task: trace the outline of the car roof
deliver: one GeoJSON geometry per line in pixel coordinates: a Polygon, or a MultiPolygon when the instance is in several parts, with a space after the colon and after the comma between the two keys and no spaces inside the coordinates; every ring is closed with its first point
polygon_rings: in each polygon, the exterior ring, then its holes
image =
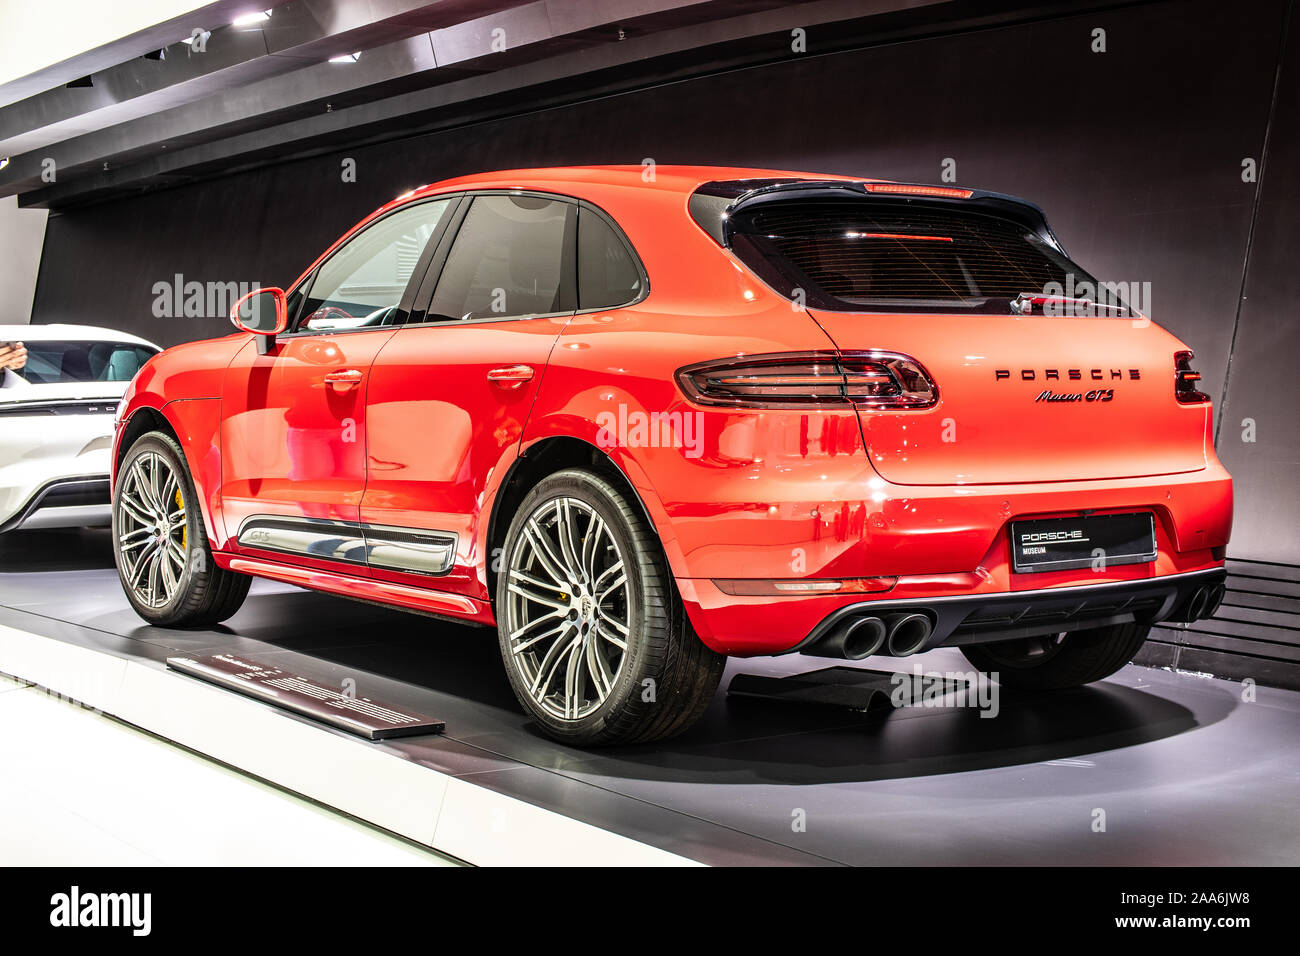
{"type": "Polygon", "coordinates": [[[719,180],[785,178],[817,180],[842,180],[863,181],[862,177],[749,167],[701,166],[648,164],[644,165],[617,165],[531,168],[473,174],[446,181],[440,185],[500,184],[511,180],[530,185],[586,183],[605,185],[650,186],[691,192],[703,183],[719,180]],[[654,179],[648,182],[644,177],[649,168],[654,168],[654,179]]]}
{"type": "Polygon", "coordinates": [[[415,188],[397,198],[391,205],[424,195],[467,189],[529,189],[581,195],[583,186],[619,186],[672,191],[688,195],[704,184],[712,181],[787,178],[821,181],[836,180],[859,182],[881,182],[872,178],[760,168],[655,164],[653,181],[644,178],[649,165],[616,165],[526,168],[470,174],[415,188]]]}
{"type": "Polygon", "coordinates": [[[106,328],[72,324],[11,324],[0,326],[0,341],[17,341],[28,342],[73,340],[103,342],[112,342],[141,345],[161,351],[159,346],[135,335],[106,328]]]}

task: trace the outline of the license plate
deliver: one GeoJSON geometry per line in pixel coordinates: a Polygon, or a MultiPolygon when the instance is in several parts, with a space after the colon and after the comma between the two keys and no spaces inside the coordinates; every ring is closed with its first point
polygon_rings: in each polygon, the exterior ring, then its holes
{"type": "Polygon", "coordinates": [[[1016,572],[1028,572],[1135,564],[1153,561],[1156,556],[1153,516],[1150,512],[1013,521],[1011,525],[1013,568],[1016,572]]]}

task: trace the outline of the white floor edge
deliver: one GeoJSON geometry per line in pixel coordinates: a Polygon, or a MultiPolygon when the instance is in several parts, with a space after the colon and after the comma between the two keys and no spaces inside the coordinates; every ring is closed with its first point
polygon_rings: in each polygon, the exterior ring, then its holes
{"type": "Polygon", "coordinates": [[[0,672],[28,681],[311,799],[446,854],[476,865],[700,865],[692,860],[425,767],[384,750],[294,718],[273,707],[151,664],[132,660],[0,625],[0,672]]]}

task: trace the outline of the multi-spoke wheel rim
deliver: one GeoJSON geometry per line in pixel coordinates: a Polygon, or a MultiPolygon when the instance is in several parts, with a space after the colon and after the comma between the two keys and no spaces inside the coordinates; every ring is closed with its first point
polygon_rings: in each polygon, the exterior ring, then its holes
{"type": "Polygon", "coordinates": [[[117,500],[117,544],[124,579],[128,587],[140,602],[150,607],[163,607],[174,597],[183,575],[186,559],[186,509],[178,475],[161,455],[149,451],[133,461],[122,478],[117,500]]]}
{"type": "Polygon", "coordinates": [[[579,720],[604,704],[619,676],[626,653],[633,607],[622,553],[603,518],[588,504],[573,497],[558,497],[539,504],[526,520],[509,557],[505,620],[508,648],[531,698],[548,713],[563,720],[579,720]]]}

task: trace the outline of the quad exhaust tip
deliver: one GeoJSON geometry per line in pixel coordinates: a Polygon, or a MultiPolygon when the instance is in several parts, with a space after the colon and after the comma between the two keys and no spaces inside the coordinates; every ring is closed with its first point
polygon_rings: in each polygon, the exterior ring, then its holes
{"type": "Polygon", "coordinates": [[[831,657],[852,660],[861,660],[878,653],[886,641],[887,630],[883,621],[876,617],[866,617],[851,620],[837,627],[810,651],[818,656],[831,657]]]}
{"type": "Polygon", "coordinates": [[[886,620],[887,630],[887,648],[890,655],[896,657],[905,657],[917,653],[927,644],[932,632],[932,626],[928,616],[920,613],[890,615],[886,620]]]}
{"type": "Polygon", "coordinates": [[[1194,594],[1189,605],[1189,620],[1194,621],[1212,618],[1218,611],[1225,596],[1226,588],[1223,582],[1202,587],[1194,594]]]}
{"type": "MultiPolygon", "coordinates": [[[[907,657],[927,649],[934,632],[934,625],[929,614],[919,610],[898,612],[881,616],[854,617],[837,624],[814,644],[803,649],[801,653],[811,656],[858,661],[876,655],[907,657]]],[[[1187,622],[1212,618],[1218,611],[1226,595],[1226,582],[1218,581],[1198,587],[1169,620],[1187,622]]]]}
{"type": "Polygon", "coordinates": [[[883,618],[874,616],[854,618],[836,626],[829,634],[802,652],[808,655],[858,661],[879,654],[905,658],[924,649],[932,634],[933,628],[929,617],[922,613],[896,613],[883,618]]]}
{"type": "Polygon", "coordinates": [[[1226,595],[1226,584],[1221,582],[1212,586],[1203,613],[1206,618],[1211,618],[1215,616],[1220,608],[1226,595]]]}

